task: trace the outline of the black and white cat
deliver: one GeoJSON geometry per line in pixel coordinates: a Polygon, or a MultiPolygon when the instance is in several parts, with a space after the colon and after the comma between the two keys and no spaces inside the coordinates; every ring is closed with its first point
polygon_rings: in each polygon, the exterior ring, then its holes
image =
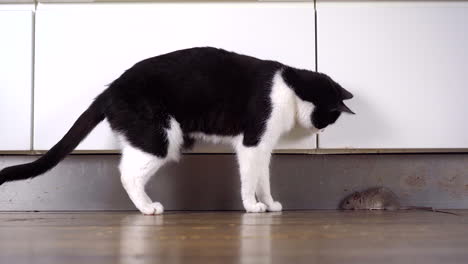
{"type": "Polygon", "coordinates": [[[325,74],[290,67],[275,61],[267,61],[214,48],[206,47],[181,50],[147,59],[138,63],[126,71],[105,90],[78,119],[62,139],[50,150],[39,159],[31,163],[9,167],[0,171],[0,183],[25,179],[40,175],[55,166],[81,142],[95,126],[106,118],[122,143],[122,156],[120,164],[121,180],[131,200],[143,214],[159,214],[163,212],[163,205],[152,201],[145,191],[145,184],[165,162],[179,160],[181,149],[190,147],[198,139],[216,142],[231,142],[237,154],[241,179],[241,194],[245,211],[250,212],[281,211],[282,205],[274,200],[270,192],[269,167],[271,153],[281,135],[291,130],[296,124],[311,129],[312,134],[335,122],[342,112],[353,113],[342,101],[354,97],[325,74]]]}

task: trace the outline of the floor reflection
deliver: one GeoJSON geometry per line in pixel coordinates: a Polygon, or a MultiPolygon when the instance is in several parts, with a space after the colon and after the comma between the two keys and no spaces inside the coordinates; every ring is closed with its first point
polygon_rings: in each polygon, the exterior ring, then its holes
{"type": "Polygon", "coordinates": [[[161,243],[161,239],[155,239],[155,226],[163,226],[164,222],[164,215],[148,216],[137,214],[133,215],[128,215],[121,220],[120,237],[119,263],[126,264],[137,264],[154,263],[153,255],[158,253],[154,251],[162,247],[157,243],[161,243]]]}
{"type": "Polygon", "coordinates": [[[239,263],[273,263],[272,254],[272,228],[274,224],[279,224],[281,220],[280,215],[282,213],[257,213],[259,214],[244,213],[241,217],[241,221],[239,239],[240,246],[239,247],[239,263]]]}
{"type": "Polygon", "coordinates": [[[216,215],[211,213],[198,213],[181,215],[175,214],[148,216],[136,214],[126,216],[120,220],[120,239],[118,246],[119,263],[131,264],[162,263],[169,259],[174,262],[206,263],[202,260],[222,261],[217,263],[253,263],[258,264],[275,262],[273,258],[275,252],[272,249],[275,242],[273,235],[274,228],[280,224],[282,220],[281,213],[270,213],[248,214],[229,213],[216,215]]]}

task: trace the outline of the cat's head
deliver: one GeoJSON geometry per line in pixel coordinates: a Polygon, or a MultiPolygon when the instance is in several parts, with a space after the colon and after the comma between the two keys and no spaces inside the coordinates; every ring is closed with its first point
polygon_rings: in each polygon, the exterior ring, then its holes
{"type": "Polygon", "coordinates": [[[328,76],[324,74],[305,70],[300,70],[292,68],[286,68],[283,73],[284,78],[286,82],[295,92],[297,96],[297,106],[298,110],[297,115],[298,122],[303,126],[318,130],[321,130],[336,122],[342,113],[355,114],[349,107],[345,105],[344,101],[353,98],[352,94],[328,76]]]}

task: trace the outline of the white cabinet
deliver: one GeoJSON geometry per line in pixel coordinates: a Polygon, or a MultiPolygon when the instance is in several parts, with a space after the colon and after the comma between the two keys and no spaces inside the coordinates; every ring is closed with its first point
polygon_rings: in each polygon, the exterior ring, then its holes
{"type": "Polygon", "coordinates": [[[382,3],[362,2],[344,3],[325,1],[319,1],[317,6],[318,44],[318,70],[329,74],[346,88],[353,92],[356,97],[347,103],[357,113],[354,117],[346,115],[319,136],[319,148],[468,148],[468,19],[468,2],[436,3],[382,3]]]}
{"type": "MultiPolygon", "coordinates": [[[[274,59],[293,66],[315,70],[314,3],[146,3],[124,4],[39,4],[37,11],[36,28],[36,60],[34,149],[43,150],[48,149],[61,138],[77,118],[88,106],[93,98],[125,70],[140,60],[179,49],[197,46],[214,46],[266,59],[274,59]]],[[[107,123],[101,123],[78,148],[82,150],[102,150],[117,149],[118,147],[107,123]]],[[[315,136],[309,136],[281,146],[285,148],[298,148],[311,149],[315,148],[315,136]]]]}
{"type": "Polygon", "coordinates": [[[14,5],[0,6],[0,151],[22,151],[31,149],[31,115],[32,81],[32,63],[33,23],[33,14],[31,10],[26,10],[25,6],[17,10],[14,5]]]}

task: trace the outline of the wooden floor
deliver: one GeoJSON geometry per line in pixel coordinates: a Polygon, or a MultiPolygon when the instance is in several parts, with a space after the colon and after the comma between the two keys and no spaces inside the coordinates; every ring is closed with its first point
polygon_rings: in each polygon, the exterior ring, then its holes
{"type": "Polygon", "coordinates": [[[257,214],[246,214],[238,212],[196,213],[185,212],[177,213],[168,212],[160,216],[142,216],[135,212],[57,213],[0,213],[0,263],[67,263],[205,263],[285,263],[289,264],[302,263],[412,263],[468,263],[468,211],[456,211],[459,216],[421,211],[373,212],[310,211],[257,214]]]}

